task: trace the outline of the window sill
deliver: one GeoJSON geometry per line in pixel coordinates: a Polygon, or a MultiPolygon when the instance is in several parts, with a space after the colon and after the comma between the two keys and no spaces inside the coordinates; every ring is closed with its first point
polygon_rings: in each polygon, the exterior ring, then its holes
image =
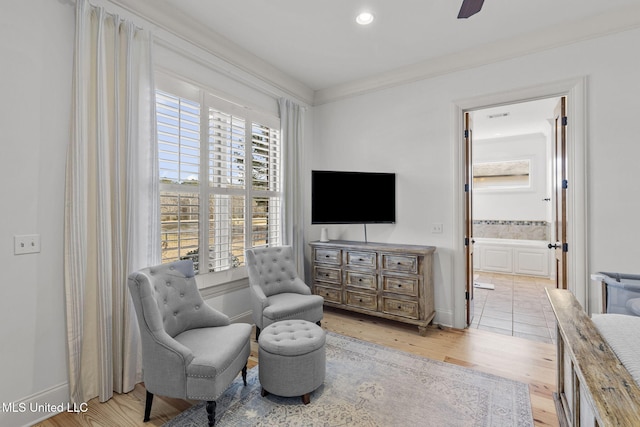
{"type": "Polygon", "coordinates": [[[249,283],[246,267],[240,267],[222,271],[196,275],[196,282],[203,298],[208,299],[242,289],[247,288],[249,283]]]}

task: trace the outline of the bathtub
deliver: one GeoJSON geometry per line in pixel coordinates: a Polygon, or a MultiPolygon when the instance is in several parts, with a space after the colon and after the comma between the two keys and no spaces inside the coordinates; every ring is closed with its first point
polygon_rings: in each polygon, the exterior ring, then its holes
{"type": "Polygon", "coordinates": [[[553,251],[549,250],[547,241],[537,240],[525,240],[490,238],[474,238],[474,270],[481,271],[542,277],[551,278],[555,277],[555,271],[552,267],[553,251]]]}

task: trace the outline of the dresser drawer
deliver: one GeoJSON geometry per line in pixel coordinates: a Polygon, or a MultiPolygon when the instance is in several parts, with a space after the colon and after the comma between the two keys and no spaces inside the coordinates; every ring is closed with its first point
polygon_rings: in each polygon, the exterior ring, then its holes
{"type": "Polygon", "coordinates": [[[369,310],[377,310],[377,296],[374,294],[369,294],[350,291],[346,291],[346,304],[348,305],[357,307],[369,310]]]}
{"type": "Polygon", "coordinates": [[[340,304],[342,303],[342,295],[341,297],[342,291],[338,288],[334,288],[316,285],[314,287],[314,294],[322,296],[326,301],[332,302],[340,304]]]}
{"type": "Polygon", "coordinates": [[[314,266],[314,274],[313,278],[317,281],[339,284],[341,283],[341,270],[338,268],[333,268],[321,266],[314,266]]]}
{"type": "Polygon", "coordinates": [[[316,248],[314,251],[314,261],[320,263],[339,265],[341,265],[342,261],[342,252],[340,249],[322,248],[316,248]]]}
{"type": "Polygon", "coordinates": [[[377,265],[376,260],[376,252],[351,251],[346,252],[346,264],[350,266],[363,267],[375,269],[377,265]]]}
{"type": "Polygon", "coordinates": [[[416,277],[401,277],[397,276],[383,275],[382,278],[382,286],[384,291],[399,294],[411,296],[418,296],[419,283],[419,279],[416,277]]]}
{"type": "Polygon", "coordinates": [[[382,254],[382,268],[386,270],[403,272],[414,273],[418,273],[418,256],[408,255],[382,254]]]}
{"type": "Polygon", "coordinates": [[[345,284],[348,286],[377,290],[377,277],[375,274],[371,274],[360,272],[347,270],[345,274],[345,284]]]}
{"type": "Polygon", "coordinates": [[[414,319],[419,319],[419,314],[418,305],[417,301],[408,301],[384,297],[383,298],[383,312],[394,315],[414,319]]]}

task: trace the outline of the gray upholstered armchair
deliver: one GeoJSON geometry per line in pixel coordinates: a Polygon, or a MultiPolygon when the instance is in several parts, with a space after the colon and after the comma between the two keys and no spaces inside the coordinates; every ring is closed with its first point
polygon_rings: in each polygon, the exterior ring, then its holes
{"type": "Polygon", "coordinates": [[[298,319],[310,321],[320,325],[323,315],[323,307],[324,299],[318,295],[312,295],[310,288],[298,277],[293,258],[293,252],[291,246],[283,246],[279,247],[257,248],[246,250],[246,259],[249,276],[252,302],[253,317],[256,327],[256,339],[258,339],[261,329],[280,320],[298,319]]]}
{"type": "Polygon", "coordinates": [[[147,392],[144,421],[148,421],[154,394],[177,398],[201,400],[207,401],[206,408],[210,426],[214,425],[216,400],[227,388],[241,370],[246,385],[246,366],[250,351],[251,325],[244,323],[231,324],[226,315],[212,308],[203,301],[196,284],[192,260],[184,260],[143,269],[129,275],[128,285],[136,310],[142,341],[143,378],[147,392]]]}

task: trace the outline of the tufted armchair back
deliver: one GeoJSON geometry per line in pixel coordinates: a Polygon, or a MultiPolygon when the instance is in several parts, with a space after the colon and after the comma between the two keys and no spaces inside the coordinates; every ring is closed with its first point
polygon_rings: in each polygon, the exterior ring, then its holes
{"type": "Polygon", "coordinates": [[[296,293],[300,292],[300,284],[308,288],[298,276],[293,258],[293,251],[291,246],[282,246],[280,247],[254,248],[246,251],[249,276],[252,283],[257,283],[262,289],[266,297],[287,292],[296,293]]]}
{"type": "MultiPolygon", "coordinates": [[[[230,320],[224,314],[216,312],[204,302],[196,284],[192,260],[182,260],[171,263],[161,265],[140,270],[129,277],[129,283],[135,303],[139,304],[143,314],[141,321],[152,334],[163,331],[172,338],[185,331],[196,328],[228,325],[230,320]],[[213,325],[212,316],[217,320],[213,325]]],[[[140,313],[137,306],[136,311],[140,313]]]]}

